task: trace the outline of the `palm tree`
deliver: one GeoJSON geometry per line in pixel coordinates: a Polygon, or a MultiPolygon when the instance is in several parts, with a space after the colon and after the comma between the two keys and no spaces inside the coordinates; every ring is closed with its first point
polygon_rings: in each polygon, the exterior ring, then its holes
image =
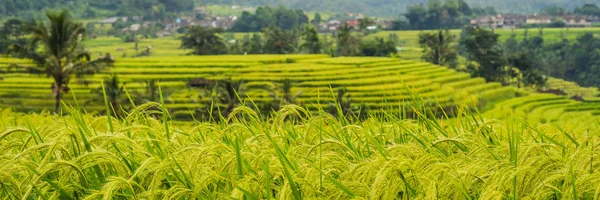
{"type": "Polygon", "coordinates": [[[238,106],[242,104],[241,99],[245,96],[244,81],[242,80],[233,80],[229,78],[217,81],[211,86],[207,88],[200,98],[204,107],[199,113],[207,115],[214,120],[218,120],[220,116],[228,117],[231,112],[238,106]]]}
{"type": "Polygon", "coordinates": [[[49,12],[46,15],[50,23],[48,24],[37,24],[30,27],[30,42],[27,46],[13,45],[11,50],[26,58],[32,59],[36,67],[31,67],[29,71],[36,74],[43,74],[53,78],[54,82],[51,87],[56,101],[55,112],[58,113],[60,108],[60,103],[63,93],[68,93],[69,89],[68,85],[73,75],[80,76],[97,73],[109,64],[114,62],[113,58],[108,54],[95,60],[91,60],[90,54],[85,50],[81,44],[86,31],[82,24],[74,22],[65,10],[57,13],[49,12]]]}
{"type": "Polygon", "coordinates": [[[444,31],[440,30],[438,32],[432,33],[423,33],[419,34],[419,43],[424,50],[423,59],[434,64],[439,65],[448,66],[454,68],[457,66],[458,50],[455,44],[456,42],[456,36],[452,35],[448,30],[444,31]]]}
{"type": "Polygon", "coordinates": [[[272,27],[268,27],[264,29],[264,36],[266,40],[264,46],[263,44],[263,49],[264,53],[279,54],[284,54],[293,53],[295,50],[295,36],[293,32],[289,31],[282,30],[279,28],[274,26],[272,27]]]}
{"type": "Polygon", "coordinates": [[[350,56],[354,54],[355,54],[358,41],[357,40],[354,36],[352,36],[351,28],[346,22],[343,26],[338,29],[337,37],[338,47],[338,51],[341,56],[350,56]]]}
{"type": "MultiPolygon", "coordinates": [[[[119,117],[122,113],[121,114],[122,108],[122,104],[127,104],[128,100],[125,96],[126,94],[124,86],[122,82],[121,82],[116,74],[114,74],[105,79],[100,87],[93,91],[93,93],[97,94],[99,98],[94,99],[90,102],[103,102],[106,100],[109,104],[112,111],[113,116],[119,117]]],[[[108,115],[112,113],[106,113],[108,115]]],[[[111,111],[106,111],[109,112],[111,111]]]]}
{"type": "Polygon", "coordinates": [[[280,110],[281,106],[293,104],[298,104],[297,100],[303,93],[303,91],[299,91],[295,93],[292,92],[293,85],[293,81],[292,81],[288,79],[284,79],[281,83],[281,86],[274,89],[266,89],[270,91],[270,96],[273,100],[272,104],[269,109],[280,110]],[[278,94],[277,91],[281,91],[281,94],[278,94]]]}
{"type": "Polygon", "coordinates": [[[304,49],[308,50],[309,53],[314,54],[318,54],[320,53],[322,48],[322,44],[319,39],[319,36],[317,31],[314,27],[310,26],[307,26],[302,35],[305,42],[301,45],[301,48],[304,49]]]}

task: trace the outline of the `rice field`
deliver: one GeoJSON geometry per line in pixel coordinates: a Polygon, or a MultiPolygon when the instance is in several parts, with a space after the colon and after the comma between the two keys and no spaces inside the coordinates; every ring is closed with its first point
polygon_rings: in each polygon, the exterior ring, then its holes
{"type": "MultiPolygon", "coordinates": [[[[102,53],[109,53],[117,58],[128,58],[137,57],[137,55],[151,46],[151,57],[169,57],[182,56],[191,52],[188,50],[180,49],[180,40],[175,36],[157,38],[141,39],[138,44],[138,49],[136,53],[135,43],[124,43],[121,38],[103,36],[95,39],[87,40],[84,43],[93,55],[98,55],[102,53]]],[[[421,30],[410,30],[406,31],[381,31],[361,38],[366,41],[375,39],[377,37],[387,39],[390,34],[397,34],[399,43],[402,48],[397,55],[402,59],[420,61],[423,49],[418,45],[418,35],[424,31],[421,30]]],[[[563,38],[573,42],[579,35],[590,32],[598,32],[599,28],[546,28],[541,30],[545,42],[558,42],[563,38]]],[[[516,39],[520,41],[524,36],[526,31],[529,36],[541,35],[540,34],[540,29],[498,29],[494,31],[500,35],[500,40],[503,41],[509,38],[512,34],[516,34],[516,39]]],[[[237,40],[241,40],[246,36],[251,37],[253,33],[233,33],[231,37],[237,40]]],[[[449,30],[458,37],[461,30],[449,30]]],[[[330,34],[321,34],[324,36],[330,36],[330,34]]]]}
{"type": "Polygon", "coordinates": [[[514,118],[503,120],[485,118],[463,106],[457,106],[458,115],[451,119],[431,117],[432,112],[422,98],[414,97],[412,109],[418,111],[414,119],[399,118],[389,115],[360,122],[353,122],[343,117],[335,118],[327,113],[313,113],[292,104],[284,107],[270,118],[263,120],[250,107],[238,107],[228,123],[175,123],[161,104],[152,103],[140,105],[121,119],[83,113],[72,107],[67,108],[64,117],[47,113],[29,114],[16,113],[5,109],[0,112],[0,199],[453,199],[600,199],[600,161],[597,148],[600,143],[597,131],[586,131],[585,127],[542,124],[514,118]]]}
{"type": "MultiPolygon", "coordinates": [[[[340,88],[346,88],[354,105],[370,109],[375,113],[391,108],[405,107],[409,105],[412,90],[428,102],[446,107],[461,104],[466,104],[475,107],[515,96],[515,88],[503,87],[497,83],[486,83],[482,78],[471,78],[468,74],[422,62],[392,58],[366,58],[360,57],[330,58],[325,55],[251,55],[247,56],[188,56],[120,58],[110,70],[87,78],[72,80],[71,91],[63,100],[70,104],[77,104],[91,112],[103,110],[103,102],[89,103],[102,95],[92,92],[100,88],[101,82],[116,73],[130,94],[145,89],[145,80],[156,80],[162,88],[173,92],[165,98],[165,107],[177,117],[190,118],[190,110],[205,109],[201,103],[202,90],[187,87],[189,81],[195,79],[220,80],[229,79],[243,81],[244,85],[242,98],[247,104],[264,104],[274,101],[273,94],[281,95],[280,89],[284,81],[292,81],[292,93],[301,93],[296,102],[309,108],[313,111],[328,107],[336,101],[335,93],[340,88]]],[[[28,65],[27,61],[6,58],[0,61],[0,68],[6,71],[0,84],[1,108],[9,108],[25,112],[49,110],[54,109],[54,101],[49,88],[53,80],[36,75],[29,74],[22,70],[7,70],[13,64],[28,65]]]]}
{"type": "MultiPolygon", "coordinates": [[[[600,102],[590,98],[583,102],[573,100],[566,96],[531,93],[493,83],[442,67],[407,59],[350,57],[334,58],[321,55],[174,56],[135,58],[120,58],[109,71],[89,77],[87,84],[79,84],[76,78],[71,85],[71,93],[64,98],[62,115],[51,114],[54,104],[50,89],[51,79],[8,68],[13,64],[28,65],[26,60],[1,58],[0,104],[0,199],[596,199],[600,198],[600,161],[597,147],[600,143],[600,102]],[[199,101],[200,90],[187,88],[187,81],[195,78],[244,80],[243,101],[253,103],[239,106],[221,122],[195,120],[193,109],[206,109],[199,101]],[[134,104],[122,117],[116,118],[98,114],[109,109],[105,102],[87,103],[99,95],[93,91],[101,87],[100,81],[117,73],[128,91],[145,90],[144,80],[157,80],[164,91],[171,90],[172,94],[161,97],[159,103],[134,104]],[[324,108],[336,102],[335,88],[346,88],[355,104],[369,107],[369,119],[360,121],[327,113],[324,108]],[[302,92],[297,103],[304,106],[287,105],[269,115],[257,111],[250,105],[272,101],[270,88],[280,88],[286,79],[293,83],[292,93],[302,92]]],[[[595,88],[584,88],[553,78],[549,87],[565,89],[569,93],[593,92],[595,88]]]]}

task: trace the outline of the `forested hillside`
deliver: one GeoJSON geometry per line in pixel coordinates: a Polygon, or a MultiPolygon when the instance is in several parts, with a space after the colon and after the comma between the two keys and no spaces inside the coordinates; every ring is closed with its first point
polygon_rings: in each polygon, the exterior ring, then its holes
{"type": "MultiPolygon", "coordinates": [[[[126,0],[79,0],[75,1],[67,0],[0,0],[0,16],[13,16],[18,14],[28,12],[34,14],[26,16],[35,17],[35,12],[30,11],[38,11],[47,8],[65,8],[72,11],[75,16],[81,17],[92,18],[98,16],[123,15],[131,15],[145,13],[150,13],[155,16],[159,17],[181,11],[191,11],[194,5],[207,5],[211,4],[259,6],[270,5],[270,6],[281,5],[295,9],[302,9],[308,11],[331,12],[343,12],[362,13],[373,16],[395,17],[406,11],[408,7],[412,5],[425,4],[439,2],[443,3],[444,0],[351,0],[330,0],[326,1],[318,0],[126,0]]],[[[494,0],[464,0],[472,7],[479,7],[484,8],[489,6],[493,6],[499,11],[505,13],[509,12],[530,14],[538,11],[543,8],[551,6],[556,6],[571,10],[586,3],[596,3],[592,0],[505,0],[500,3],[494,0]]],[[[449,0],[454,1],[458,2],[458,0],[449,0]]]]}
{"type": "MultiPolygon", "coordinates": [[[[312,11],[352,12],[362,12],[369,15],[380,16],[396,16],[405,11],[410,5],[421,4],[426,4],[431,1],[425,0],[336,0],[330,0],[326,1],[318,0],[198,0],[198,4],[224,4],[231,5],[236,4],[256,6],[259,5],[275,5],[280,4],[289,7],[302,9],[312,11]]],[[[492,6],[501,12],[530,13],[537,12],[542,8],[553,6],[558,6],[570,10],[580,6],[586,3],[596,3],[598,1],[590,0],[505,0],[501,1],[493,0],[464,0],[473,7],[483,7],[492,6]]],[[[433,0],[430,2],[439,1],[444,2],[442,0],[433,0]]]]}
{"type": "Polygon", "coordinates": [[[171,13],[182,11],[191,11],[195,4],[194,0],[78,0],[74,1],[70,0],[0,0],[0,16],[19,16],[19,18],[34,17],[38,17],[44,12],[36,12],[49,8],[60,8],[69,10],[75,16],[83,18],[92,18],[104,16],[111,16],[115,15],[128,16],[143,15],[146,17],[163,17],[171,13]]]}

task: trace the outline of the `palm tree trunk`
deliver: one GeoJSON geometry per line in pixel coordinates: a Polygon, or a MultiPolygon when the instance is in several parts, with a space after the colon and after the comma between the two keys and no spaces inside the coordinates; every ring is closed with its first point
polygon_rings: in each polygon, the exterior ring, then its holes
{"type": "Polygon", "coordinates": [[[55,91],[55,114],[58,114],[60,110],[60,103],[62,91],[62,84],[57,84],[54,89],[55,91]]]}

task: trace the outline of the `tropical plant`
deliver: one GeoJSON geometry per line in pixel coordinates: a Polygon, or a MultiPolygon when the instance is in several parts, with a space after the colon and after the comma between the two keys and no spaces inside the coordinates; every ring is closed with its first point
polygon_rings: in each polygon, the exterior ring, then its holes
{"type": "Polygon", "coordinates": [[[286,31],[274,26],[264,29],[264,36],[266,40],[263,48],[263,52],[269,54],[285,54],[294,53],[295,49],[296,37],[292,31],[286,31]]]}
{"type": "Polygon", "coordinates": [[[361,42],[359,47],[360,53],[362,56],[381,56],[383,57],[393,55],[397,53],[396,45],[395,45],[393,41],[390,40],[386,41],[382,38],[380,38],[376,37],[374,41],[363,41],[361,42]]]}
{"type": "Polygon", "coordinates": [[[340,56],[348,56],[355,55],[358,50],[357,46],[358,46],[359,42],[357,38],[356,37],[352,35],[352,31],[350,26],[346,23],[344,23],[344,25],[339,28],[336,35],[337,35],[337,44],[338,52],[340,56]]]}
{"type": "Polygon", "coordinates": [[[280,86],[275,88],[276,89],[267,89],[270,93],[270,95],[273,100],[270,105],[269,108],[276,111],[280,109],[282,107],[288,105],[296,105],[300,103],[296,100],[303,94],[303,91],[297,91],[296,93],[292,92],[293,84],[294,84],[292,80],[288,79],[285,79],[280,82],[280,86]]]}
{"type": "Polygon", "coordinates": [[[302,37],[303,35],[304,42],[300,47],[305,50],[312,54],[317,54],[321,53],[322,46],[323,46],[320,40],[319,41],[319,36],[317,31],[314,27],[310,26],[307,26],[303,32],[302,37]]]}
{"type": "Polygon", "coordinates": [[[521,87],[521,84],[528,86],[533,86],[539,88],[546,84],[546,77],[542,73],[535,65],[533,61],[528,55],[524,53],[520,53],[513,56],[508,59],[508,63],[509,63],[511,67],[518,69],[520,73],[518,76],[518,87],[521,87]]]}
{"type": "Polygon", "coordinates": [[[456,36],[452,35],[448,30],[444,31],[440,30],[434,33],[430,33],[426,32],[419,34],[419,43],[423,49],[423,54],[422,59],[428,62],[438,65],[447,66],[455,69],[457,65],[458,53],[456,45],[456,36]]]}
{"type": "Polygon", "coordinates": [[[86,35],[83,25],[72,20],[67,11],[49,12],[46,15],[49,21],[49,24],[38,23],[30,28],[30,40],[29,45],[25,46],[14,44],[11,51],[26,58],[31,59],[36,66],[28,68],[31,73],[40,74],[44,74],[54,79],[51,89],[56,101],[55,110],[57,114],[60,110],[60,102],[63,94],[69,92],[69,84],[73,75],[80,76],[93,74],[102,70],[114,62],[114,59],[108,54],[92,61],[90,54],[83,48],[82,41],[86,35]]]}
{"type": "Polygon", "coordinates": [[[164,87],[159,87],[159,81],[155,79],[148,79],[150,80],[145,80],[141,81],[144,87],[141,91],[137,90],[133,92],[133,96],[134,102],[138,104],[142,104],[152,102],[158,102],[160,101],[160,97],[162,94],[163,99],[169,99],[169,98],[175,91],[172,89],[164,87]]]}
{"type": "Polygon", "coordinates": [[[502,49],[498,45],[498,39],[499,35],[491,31],[483,29],[467,27],[463,31],[460,41],[460,46],[464,49],[464,53],[467,58],[479,64],[479,67],[472,72],[473,75],[486,78],[489,81],[494,81],[501,82],[506,84],[505,79],[507,76],[507,71],[505,70],[506,62],[503,55],[502,49]]]}
{"type": "Polygon", "coordinates": [[[204,55],[227,54],[227,48],[225,44],[219,34],[223,33],[223,29],[209,29],[199,26],[192,26],[187,28],[187,30],[184,35],[180,38],[182,43],[181,42],[181,47],[187,49],[193,49],[192,54],[197,55],[204,55]]]}
{"type": "Polygon", "coordinates": [[[221,120],[222,117],[228,117],[233,111],[236,107],[242,104],[241,98],[245,96],[244,81],[242,80],[223,79],[216,81],[211,85],[205,89],[203,94],[199,98],[203,107],[202,109],[197,111],[199,113],[204,116],[209,118],[209,120],[221,120]]]}
{"type": "Polygon", "coordinates": [[[310,21],[310,22],[313,26],[318,27],[319,25],[323,20],[320,14],[321,13],[316,12],[318,13],[315,13],[313,20],[310,21]]]}
{"type": "Polygon", "coordinates": [[[112,113],[106,113],[118,117],[122,116],[123,112],[123,105],[128,103],[130,99],[127,99],[124,84],[119,79],[118,75],[114,74],[107,78],[102,81],[102,86],[92,91],[98,96],[92,101],[98,103],[106,103],[109,108],[107,111],[109,111],[112,113]]]}

